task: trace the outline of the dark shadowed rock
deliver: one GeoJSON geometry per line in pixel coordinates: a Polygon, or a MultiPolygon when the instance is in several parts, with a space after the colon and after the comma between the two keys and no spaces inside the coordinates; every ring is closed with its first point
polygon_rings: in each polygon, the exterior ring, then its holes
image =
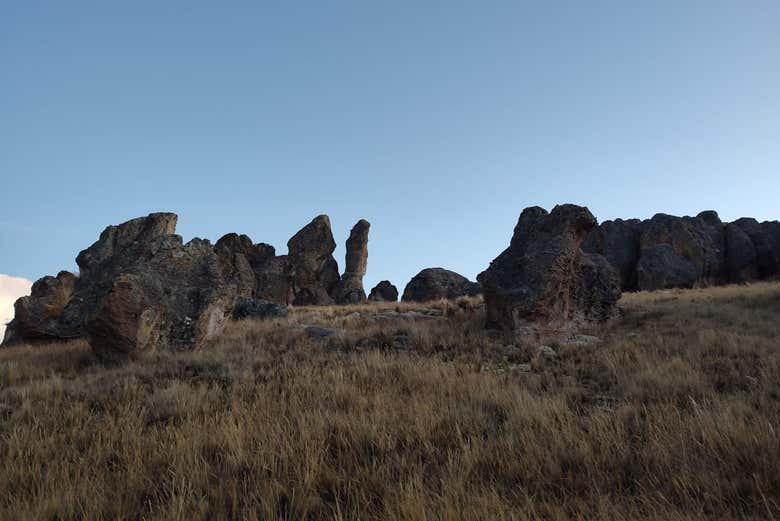
{"type": "Polygon", "coordinates": [[[637,288],[636,273],[636,267],[640,254],[639,239],[641,232],[641,222],[637,219],[627,220],[617,219],[613,221],[606,221],[591,231],[582,247],[584,252],[602,254],[618,272],[620,276],[622,290],[633,290],[637,288]]]}
{"type": "Polygon", "coordinates": [[[368,299],[372,301],[385,301],[396,302],[398,299],[398,290],[389,280],[382,280],[375,287],[371,289],[368,299]]]}
{"type": "Polygon", "coordinates": [[[770,278],[780,273],[780,224],[776,221],[759,223],[757,220],[750,218],[742,218],[734,221],[733,225],[737,226],[749,236],[755,248],[756,254],[756,266],[759,278],[763,279],[770,278]]]}
{"type": "Polygon", "coordinates": [[[572,299],[575,304],[573,308],[573,317],[575,322],[597,323],[609,321],[617,316],[617,303],[621,296],[621,283],[617,272],[606,258],[599,254],[583,253],[581,257],[579,279],[581,283],[577,284],[573,287],[572,299]]]}
{"type": "Polygon", "coordinates": [[[287,316],[288,312],[286,306],[279,305],[268,301],[248,298],[239,298],[236,303],[233,310],[233,318],[237,320],[248,319],[264,319],[282,317],[287,316]]]}
{"type": "Polygon", "coordinates": [[[288,261],[291,269],[293,304],[298,305],[322,305],[333,304],[333,299],[329,296],[340,279],[337,263],[332,255],[336,246],[332,233],[329,217],[325,215],[320,215],[294,235],[288,242],[288,261]]]}
{"type": "Polygon", "coordinates": [[[463,296],[474,296],[481,293],[480,285],[455,272],[441,268],[427,268],[415,275],[406,286],[402,297],[402,301],[409,301],[422,302],[441,299],[453,299],[463,296]]]}
{"type": "Polygon", "coordinates": [[[620,295],[619,279],[613,267],[598,254],[589,254],[584,260],[580,247],[589,231],[596,225],[596,220],[587,208],[573,205],[558,205],[548,214],[543,208],[533,207],[524,210],[518,221],[509,247],[496,258],[478,278],[483,287],[487,316],[487,326],[516,335],[542,337],[563,335],[588,322],[606,320],[614,315],[616,302],[620,295]]]}
{"type": "Polygon", "coordinates": [[[352,229],[346,243],[345,270],[334,290],[332,296],[337,304],[353,304],[366,301],[366,297],[363,285],[363,279],[367,268],[368,246],[368,239],[370,224],[367,220],[361,219],[352,229]]]}
{"type": "Polygon", "coordinates": [[[639,287],[643,290],[651,291],[668,288],[693,288],[701,273],[698,268],[693,262],[677,252],[671,245],[663,243],[644,249],[637,267],[637,275],[639,287]]]}
{"type": "Polygon", "coordinates": [[[705,212],[694,218],[657,214],[651,219],[642,224],[642,233],[640,237],[640,259],[637,265],[637,280],[639,289],[652,290],[676,287],[687,288],[718,283],[725,278],[725,237],[722,224],[714,211],[705,212]]]}
{"type": "Polygon", "coordinates": [[[756,250],[752,241],[745,231],[737,225],[730,223],[725,226],[726,257],[725,261],[727,277],[728,282],[742,283],[758,279],[759,275],[756,250]]]}
{"type": "Polygon", "coordinates": [[[9,345],[23,341],[32,342],[41,342],[74,338],[78,338],[82,334],[80,321],[65,320],[64,313],[73,296],[78,278],[70,272],[62,271],[55,277],[47,276],[40,279],[33,284],[30,295],[18,299],[15,303],[15,318],[8,326],[3,343],[9,345]]]}

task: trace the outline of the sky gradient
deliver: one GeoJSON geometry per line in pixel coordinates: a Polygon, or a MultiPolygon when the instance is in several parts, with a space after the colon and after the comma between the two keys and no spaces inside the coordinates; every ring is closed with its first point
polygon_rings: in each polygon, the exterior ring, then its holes
{"type": "Polygon", "coordinates": [[[348,231],[360,217],[372,222],[366,289],[387,278],[400,288],[423,267],[443,266],[473,278],[506,246],[523,207],[571,202],[588,206],[599,220],[717,210],[725,221],[747,215],[770,221],[780,216],[780,1],[622,2],[370,2],[42,2],[4,2],[0,28],[0,273],[31,279],[75,267],[75,255],[96,240],[103,227],[156,211],[178,212],[180,235],[215,240],[227,232],[244,233],[285,253],[288,238],[320,212],[331,216],[341,270],[348,231]]]}

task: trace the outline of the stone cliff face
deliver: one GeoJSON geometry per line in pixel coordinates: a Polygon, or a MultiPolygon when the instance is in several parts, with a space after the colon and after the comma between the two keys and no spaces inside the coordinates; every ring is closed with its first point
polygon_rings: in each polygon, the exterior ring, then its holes
{"type": "Polygon", "coordinates": [[[583,246],[584,251],[603,255],[619,271],[622,289],[627,291],[690,287],[746,282],[777,277],[780,273],[780,224],[776,221],[760,223],[754,219],[743,218],[731,223],[723,223],[715,211],[705,211],[694,217],[678,217],[660,213],[647,220],[618,220],[604,222],[590,233],[583,246]]]}

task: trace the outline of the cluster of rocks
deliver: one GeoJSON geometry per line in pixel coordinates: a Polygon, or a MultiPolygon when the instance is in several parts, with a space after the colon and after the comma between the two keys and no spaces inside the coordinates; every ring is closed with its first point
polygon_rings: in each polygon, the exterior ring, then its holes
{"type": "Polygon", "coordinates": [[[8,326],[3,344],[56,340],[86,337],[97,354],[107,359],[134,357],[148,351],[193,349],[219,332],[229,318],[284,316],[287,305],[320,305],[366,301],[362,280],[366,270],[369,223],[363,219],[355,225],[347,242],[346,271],[341,277],[333,254],[336,247],[328,216],[318,216],[288,241],[288,255],[276,255],[274,247],[264,243],[254,244],[247,235],[227,234],[212,245],[209,241],[196,238],[185,244],[175,232],[177,217],[174,213],[155,213],[104,229],[96,242],[77,256],[80,276],[65,272],[41,279],[34,284],[31,295],[18,300],[15,305],[15,318],[8,326]]]}
{"type": "MultiPolygon", "coordinates": [[[[341,275],[333,253],[336,247],[328,216],[318,216],[287,241],[288,255],[277,255],[273,245],[254,242],[246,235],[227,234],[214,243],[196,238],[185,244],[175,232],[177,216],[171,213],[156,213],[105,229],[96,242],[77,256],[80,276],[67,272],[42,278],[33,285],[31,295],[15,302],[15,317],[6,330],[4,344],[85,338],[103,359],[130,359],[149,351],[193,349],[220,332],[228,319],[286,316],[288,305],[356,304],[366,301],[397,301],[398,289],[387,280],[379,282],[366,298],[362,280],[366,272],[369,223],[362,219],[353,227],[346,243],[345,271],[341,275]]],[[[569,338],[581,326],[607,322],[616,316],[621,290],[650,290],[766,279],[780,274],[780,223],[745,218],[724,224],[714,211],[703,212],[694,218],[659,214],[648,220],[608,221],[599,226],[588,208],[565,203],[548,212],[540,207],[528,207],[521,213],[509,245],[474,282],[442,267],[422,269],[404,288],[402,301],[420,302],[484,294],[487,327],[514,337],[533,337],[537,340],[569,338]]],[[[399,319],[401,311],[386,311],[376,317],[399,319]]],[[[403,318],[431,318],[427,315],[407,311],[403,318]]],[[[311,329],[309,335],[320,335],[322,331],[311,329]]]]}
{"type": "Polygon", "coordinates": [[[533,337],[540,340],[565,337],[578,328],[589,324],[606,322],[617,314],[617,302],[621,295],[620,282],[617,272],[602,255],[583,253],[581,246],[588,234],[596,225],[596,220],[587,208],[568,204],[556,206],[550,213],[539,207],[526,208],[519,217],[509,247],[491,262],[490,266],[477,277],[483,288],[488,328],[502,331],[509,336],[533,337]]]}
{"type": "Polygon", "coordinates": [[[742,218],[730,223],[723,223],[715,211],[705,211],[694,217],[679,217],[658,213],[650,219],[641,221],[637,219],[606,221],[591,231],[583,245],[583,251],[604,255],[619,273],[622,289],[626,291],[693,287],[731,283],[740,283],[777,277],[780,273],[780,221],[760,222],[751,218],[742,218]]]}

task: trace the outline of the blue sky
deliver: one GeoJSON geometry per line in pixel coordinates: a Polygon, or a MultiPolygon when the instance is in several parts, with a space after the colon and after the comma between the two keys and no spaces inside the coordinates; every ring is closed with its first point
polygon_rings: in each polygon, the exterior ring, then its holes
{"type": "Polygon", "coordinates": [[[0,273],[32,279],[75,266],[76,253],[93,242],[105,226],[155,211],[175,211],[184,240],[197,236],[215,240],[226,232],[244,233],[286,252],[286,239],[320,212],[331,215],[340,266],[349,229],[361,217],[372,222],[366,288],[387,277],[401,288],[421,268],[440,265],[474,278],[508,243],[516,219],[524,207],[569,202],[587,205],[600,220],[618,217],[648,217],[657,212],[692,214],[712,207],[728,220],[749,214],[763,220],[780,218],[780,1],[634,2],[172,2],[30,2],[0,2],[0,273]]]}

